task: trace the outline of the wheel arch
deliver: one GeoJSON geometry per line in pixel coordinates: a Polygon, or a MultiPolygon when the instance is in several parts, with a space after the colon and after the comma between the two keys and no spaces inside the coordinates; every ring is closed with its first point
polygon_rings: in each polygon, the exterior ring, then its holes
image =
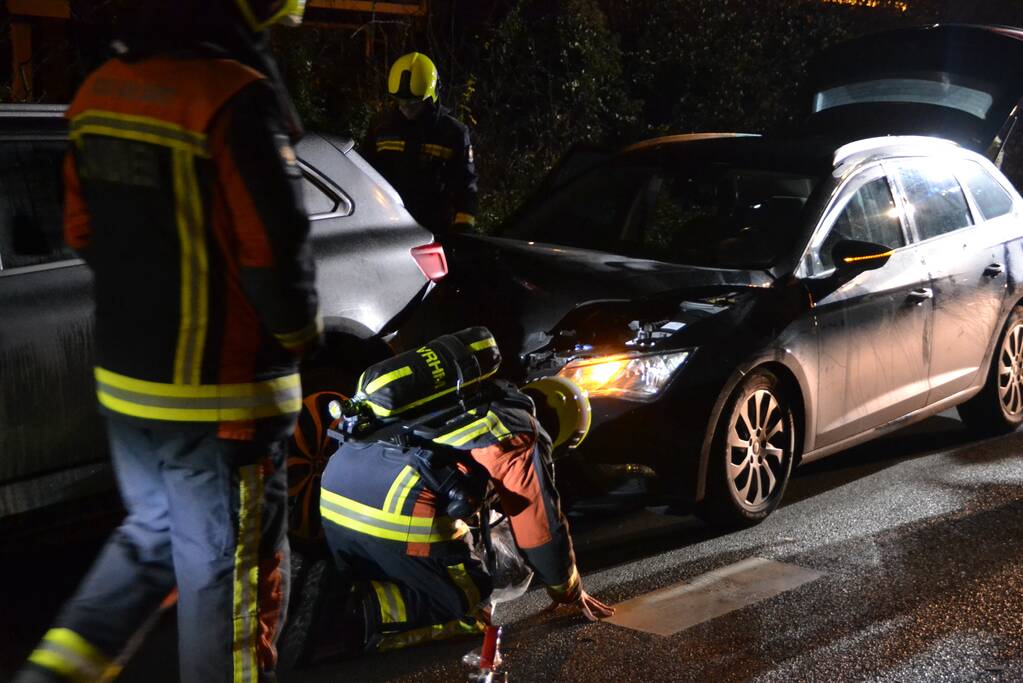
{"type": "Polygon", "coordinates": [[[366,367],[394,355],[394,351],[388,344],[365,325],[351,319],[333,318],[325,319],[323,339],[324,350],[317,362],[303,369],[302,377],[304,394],[322,390],[341,390],[350,392],[354,390],[354,382],[366,367]]]}
{"type": "Polygon", "coordinates": [[[713,405],[700,449],[694,500],[698,502],[702,501],[706,496],[710,457],[715,434],[724,409],[741,382],[751,373],[760,369],[770,370],[793,395],[793,409],[798,435],[793,463],[793,467],[797,466],[810,440],[807,425],[813,424],[814,417],[807,377],[795,360],[786,350],[781,349],[773,354],[761,356],[744,363],[729,376],[713,405]]]}

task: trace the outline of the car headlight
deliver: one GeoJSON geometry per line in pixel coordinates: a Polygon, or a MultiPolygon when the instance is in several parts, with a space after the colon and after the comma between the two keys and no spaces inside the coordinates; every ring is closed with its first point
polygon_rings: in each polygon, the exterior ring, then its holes
{"type": "Polygon", "coordinates": [[[691,349],[676,352],[649,354],[624,354],[573,361],[561,369],[558,374],[574,382],[591,396],[608,396],[644,400],[657,396],[674,374],[686,361],[691,353],[691,349]]]}

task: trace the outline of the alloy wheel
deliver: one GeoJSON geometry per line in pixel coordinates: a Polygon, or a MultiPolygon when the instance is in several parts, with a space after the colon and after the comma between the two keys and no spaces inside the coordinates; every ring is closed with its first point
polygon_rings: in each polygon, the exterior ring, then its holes
{"type": "Polygon", "coordinates": [[[1010,417],[1018,417],[1023,411],[1023,324],[1018,324],[1007,331],[1000,349],[999,358],[999,369],[998,392],[999,398],[1003,411],[1010,417]]]}
{"type": "Polygon", "coordinates": [[[735,500],[746,509],[755,510],[762,508],[779,492],[784,481],[788,458],[791,454],[793,439],[791,424],[784,407],[772,392],[763,388],[756,388],[740,401],[729,429],[727,443],[727,478],[731,493],[735,500]]]}

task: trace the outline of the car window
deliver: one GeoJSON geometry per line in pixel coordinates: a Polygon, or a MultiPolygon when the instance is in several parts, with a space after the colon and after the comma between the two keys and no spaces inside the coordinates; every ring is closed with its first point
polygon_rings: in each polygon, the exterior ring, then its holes
{"type": "Polygon", "coordinates": [[[306,211],[309,216],[314,216],[333,213],[336,209],[338,204],[337,198],[308,175],[303,174],[302,179],[302,187],[304,204],[306,211]]]}
{"type": "Polygon", "coordinates": [[[587,174],[558,191],[546,202],[524,216],[501,236],[595,250],[620,251],[623,233],[629,229],[630,214],[634,213],[651,180],[654,170],[647,167],[619,165],[609,165],[596,172],[587,174]]]}
{"type": "Polygon", "coordinates": [[[8,140],[0,144],[0,267],[7,269],[75,258],[73,252],[64,245],[62,234],[63,195],[62,167],[67,145],[62,141],[44,141],[8,140]]]}
{"type": "Polygon", "coordinates": [[[501,236],[611,252],[628,256],[704,267],[742,269],[767,267],[790,248],[802,222],[804,207],[817,182],[815,178],[780,171],[738,167],[725,160],[714,164],[702,160],[692,165],[661,169],[641,164],[611,163],[600,165],[551,193],[543,202],[533,206],[503,231],[501,236]]]}
{"type": "Polygon", "coordinates": [[[945,166],[928,161],[900,165],[898,172],[907,202],[907,211],[916,227],[919,240],[925,240],[963,228],[974,224],[962,189],[950,169],[945,166]]]}
{"type": "Polygon", "coordinates": [[[843,239],[865,241],[883,245],[893,249],[902,247],[906,244],[897,209],[887,178],[882,176],[866,183],[850,198],[833,224],[831,230],[819,249],[819,258],[823,270],[829,270],[834,267],[831,252],[834,246],[843,239]]]}
{"type": "Polygon", "coordinates": [[[802,222],[803,209],[816,181],[805,176],[755,169],[733,168],[700,168],[677,171],[660,178],[651,189],[652,200],[643,236],[643,245],[652,258],[701,266],[733,268],[756,268],[768,266],[788,247],[802,222]]]}
{"type": "Polygon", "coordinates": [[[968,189],[973,197],[985,220],[993,219],[1011,213],[1013,206],[1013,202],[1011,196],[1001,185],[981,164],[971,161],[963,161],[957,170],[960,180],[968,189]]]}

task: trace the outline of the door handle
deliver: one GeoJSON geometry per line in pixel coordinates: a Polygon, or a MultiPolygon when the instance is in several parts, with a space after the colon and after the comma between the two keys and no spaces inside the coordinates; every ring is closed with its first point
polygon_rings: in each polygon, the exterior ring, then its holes
{"type": "Polygon", "coordinates": [[[920,305],[928,300],[933,299],[933,292],[931,288],[918,288],[910,291],[907,297],[907,300],[916,304],[916,305],[920,305]]]}
{"type": "Polygon", "coordinates": [[[993,263],[984,268],[983,275],[985,276],[994,278],[1002,274],[1004,270],[1004,266],[999,263],[993,263]]]}

